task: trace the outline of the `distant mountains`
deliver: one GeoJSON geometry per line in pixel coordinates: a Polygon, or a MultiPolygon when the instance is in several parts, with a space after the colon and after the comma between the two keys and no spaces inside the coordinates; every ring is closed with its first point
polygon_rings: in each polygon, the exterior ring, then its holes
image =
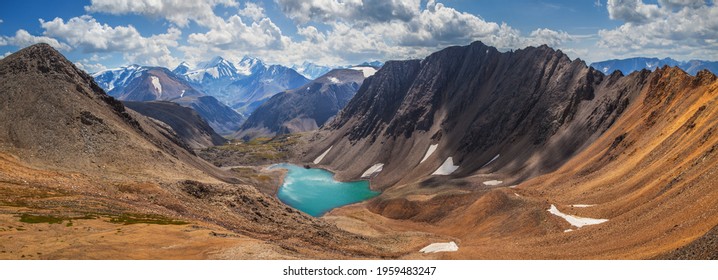
{"type": "Polygon", "coordinates": [[[608,75],[614,71],[618,70],[627,75],[635,71],[638,71],[644,69],[652,71],[665,65],[672,67],[678,67],[690,74],[695,76],[699,71],[705,69],[710,71],[713,73],[718,73],[718,61],[705,61],[701,60],[679,61],[669,58],[660,59],[656,58],[636,57],[635,58],[621,59],[616,59],[592,63],[590,66],[608,75]]]}
{"type": "Polygon", "coordinates": [[[214,131],[221,134],[230,134],[235,132],[244,121],[244,117],[216,99],[199,91],[182,78],[166,68],[131,65],[130,66],[102,71],[92,75],[96,82],[112,96],[123,101],[171,101],[186,107],[195,109],[202,118],[207,121],[214,131]]]}
{"type": "Polygon", "coordinates": [[[250,114],[260,105],[276,93],[305,84],[310,80],[292,69],[281,65],[267,65],[258,59],[246,56],[236,64],[218,56],[206,62],[200,63],[194,68],[184,62],[176,67],[173,72],[194,87],[208,95],[216,97],[220,101],[246,116],[250,114]]]}
{"type": "Polygon", "coordinates": [[[383,65],[383,63],[375,60],[376,61],[364,62],[358,65],[340,66],[330,66],[320,65],[309,62],[305,62],[300,65],[293,65],[291,68],[308,78],[313,80],[327,73],[333,69],[345,69],[350,68],[356,66],[368,66],[376,68],[381,68],[383,65]]]}
{"type": "Polygon", "coordinates": [[[236,136],[240,138],[252,138],[260,136],[270,136],[315,130],[336,115],[349,101],[357,91],[366,77],[373,75],[376,69],[367,67],[357,67],[348,69],[335,69],[316,79],[300,87],[276,94],[263,104],[248,118],[236,136]]]}

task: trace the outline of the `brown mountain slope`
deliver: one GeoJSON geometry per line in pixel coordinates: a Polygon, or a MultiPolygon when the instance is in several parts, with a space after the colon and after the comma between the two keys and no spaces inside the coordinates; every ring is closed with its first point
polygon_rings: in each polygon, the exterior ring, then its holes
{"type": "Polygon", "coordinates": [[[118,101],[107,95],[96,85],[91,77],[78,69],[55,50],[45,44],[38,44],[19,51],[0,61],[0,122],[4,128],[0,132],[0,145],[1,149],[22,157],[24,161],[41,166],[69,170],[120,175],[142,175],[171,178],[176,174],[186,174],[192,178],[212,178],[200,170],[213,172],[209,164],[190,155],[187,147],[171,131],[136,113],[128,110],[118,101]]]}
{"type": "MultiPolygon", "coordinates": [[[[460,250],[454,253],[444,253],[437,258],[565,259],[715,258],[718,246],[715,242],[715,228],[718,224],[718,162],[718,136],[714,133],[718,123],[718,82],[713,74],[703,71],[693,78],[677,68],[663,68],[647,76],[645,85],[626,110],[604,134],[556,171],[533,178],[514,187],[485,188],[469,185],[474,189],[443,186],[434,190],[433,194],[407,196],[403,198],[366,203],[369,209],[384,215],[399,218],[388,222],[392,227],[408,230],[420,229],[450,237],[459,244],[460,250]],[[609,220],[604,223],[577,228],[561,218],[548,212],[552,205],[565,214],[609,220]]],[[[358,207],[349,207],[333,212],[338,217],[349,217],[368,224],[385,218],[358,207]]],[[[427,257],[416,254],[409,257],[427,257]]]]}

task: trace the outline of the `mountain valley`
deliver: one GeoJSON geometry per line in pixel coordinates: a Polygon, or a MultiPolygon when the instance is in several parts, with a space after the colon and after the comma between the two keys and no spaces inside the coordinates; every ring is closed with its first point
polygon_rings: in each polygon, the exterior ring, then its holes
{"type": "Polygon", "coordinates": [[[33,45],[0,59],[0,259],[694,259],[716,258],[715,230],[718,225],[717,166],[718,78],[706,69],[691,75],[676,67],[606,74],[545,45],[503,52],[477,41],[469,45],[449,47],[423,58],[328,71],[311,81],[293,69],[246,57],[236,65],[219,57],[194,67],[184,63],[172,71],[162,67],[132,66],[88,75],[48,44],[33,45]],[[312,217],[283,203],[276,195],[288,171],[269,167],[280,162],[332,171],[337,181],[369,180],[371,190],[382,192],[374,198],[334,209],[320,217],[312,217]],[[424,254],[431,245],[442,250],[424,254]]]}

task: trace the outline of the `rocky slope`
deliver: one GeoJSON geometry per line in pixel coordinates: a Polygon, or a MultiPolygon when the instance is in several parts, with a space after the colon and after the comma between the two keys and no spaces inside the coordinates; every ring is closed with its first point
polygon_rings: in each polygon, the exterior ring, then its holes
{"type": "Polygon", "coordinates": [[[181,106],[173,102],[159,101],[140,102],[124,101],[123,104],[127,107],[141,114],[158,120],[170,126],[176,132],[178,137],[192,149],[201,149],[213,146],[221,145],[227,142],[227,140],[215,132],[206,121],[199,116],[195,110],[181,106]]]}
{"type": "Polygon", "coordinates": [[[639,74],[626,78],[616,75],[607,77],[578,60],[572,61],[564,54],[544,46],[503,53],[477,42],[466,47],[451,47],[433,54],[423,60],[387,62],[375,75],[367,79],[353,99],[320,134],[324,135],[307,154],[305,160],[311,161],[330,147],[334,147],[320,163],[338,171],[339,178],[357,178],[371,166],[381,162],[384,170],[373,178],[374,186],[381,189],[395,184],[417,183],[424,180],[442,166],[459,166],[450,176],[434,176],[432,180],[445,181],[481,172],[490,173],[508,183],[547,173],[559,167],[608,128],[638,93],[646,75],[639,74]],[[424,159],[433,145],[435,152],[424,159]]]}
{"type": "Polygon", "coordinates": [[[325,153],[318,165],[336,170],[341,178],[354,179],[375,163],[384,163],[379,173],[369,174],[373,187],[385,190],[380,196],[363,205],[334,210],[332,217],[372,226],[375,220],[389,219],[391,226],[449,236],[459,244],[459,252],[443,254],[442,258],[710,258],[716,247],[714,229],[718,224],[717,189],[715,168],[718,164],[714,151],[718,138],[713,131],[718,117],[716,76],[701,70],[694,78],[678,68],[665,67],[653,72],[643,70],[624,77],[619,72],[607,76],[546,47],[530,48],[502,54],[478,42],[469,46],[448,48],[419,61],[388,62],[375,76],[366,80],[354,98],[334,120],[316,135],[315,146],[310,148],[304,160],[310,162],[325,153]]]}
{"type": "Polygon", "coordinates": [[[363,71],[347,69],[336,69],[298,88],[282,92],[275,95],[259,107],[246,121],[236,135],[237,138],[252,138],[260,136],[273,136],[279,134],[284,134],[311,131],[316,129],[335,116],[337,112],[343,108],[355,94],[365,77],[363,71]]]}

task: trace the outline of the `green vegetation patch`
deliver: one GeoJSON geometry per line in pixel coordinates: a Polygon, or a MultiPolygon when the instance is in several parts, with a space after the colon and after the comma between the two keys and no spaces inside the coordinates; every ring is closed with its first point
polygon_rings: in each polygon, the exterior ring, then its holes
{"type": "Polygon", "coordinates": [[[189,223],[179,220],[175,220],[164,216],[148,214],[122,214],[122,215],[111,217],[110,222],[114,223],[127,225],[144,223],[145,224],[173,225],[184,225],[189,223]]]}
{"type": "Polygon", "coordinates": [[[57,217],[49,215],[40,215],[22,214],[20,217],[20,222],[29,223],[39,223],[58,224],[62,223],[65,220],[69,220],[68,218],[62,217],[57,217]]]}
{"type": "Polygon", "coordinates": [[[96,219],[97,216],[89,214],[84,216],[76,217],[67,217],[47,215],[20,214],[20,222],[29,223],[41,223],[56,224],[60,224],[64,222],[64,221],[68,221],[67,226],[72,226],[72,220],[83,219],[96,219]]]}

